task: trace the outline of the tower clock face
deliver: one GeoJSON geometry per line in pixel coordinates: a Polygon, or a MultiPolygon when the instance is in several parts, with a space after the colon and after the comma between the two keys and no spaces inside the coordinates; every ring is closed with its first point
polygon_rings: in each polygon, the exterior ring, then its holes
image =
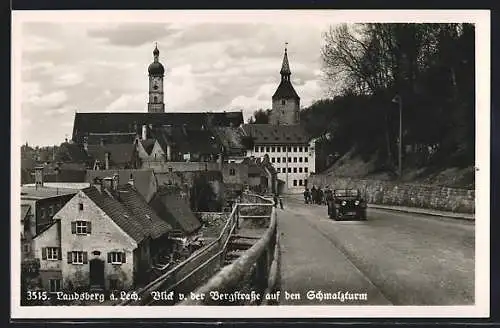
{"type": "Polygon", "coordinates": [[[154,83],[153,88],[155,90],[159,89],[158,88],[158,84],[156,83],[154,83]]]}

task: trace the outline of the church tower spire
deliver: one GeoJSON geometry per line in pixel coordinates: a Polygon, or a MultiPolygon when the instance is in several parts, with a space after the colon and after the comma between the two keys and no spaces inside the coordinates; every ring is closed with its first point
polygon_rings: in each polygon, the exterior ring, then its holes
{"type": "Polygon", "coordinates": [[[288,80],[289,82],[291,73],[288,58],[287,51],[287,47],[286,47],[288,43],[285,43],[285,47],[283,60],[281,70],[280,69],[281,79],[284,80],[288,80]]]}
{"type": "Polygon", "coordinates": [[[280,84],[272,97],[272,108],[270,118],[270,123],[276,125],[292,125],[299,124],[300,98],[296,92],[290,80],[291,72],[288,58],[287,43],[285,43],[284,53],[280,72],[281,78],[280,84]]]}
{"type": "Polygon", "coordinates": [[[158,49],[157,44],[155,44],[155,48],[153,51],[153,62],[149,65],[148,69],[149,81],[149,92],[148,113],[161,113],[165,112],[163,83],[165,70],[163,66],[159,61],[159,55],[160,53],[158,49]]]}

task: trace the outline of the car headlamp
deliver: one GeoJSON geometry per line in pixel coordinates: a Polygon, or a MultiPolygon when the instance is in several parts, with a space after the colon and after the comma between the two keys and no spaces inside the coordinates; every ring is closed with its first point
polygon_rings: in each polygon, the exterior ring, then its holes
{"type": "Polygon", "coordinates": [[[346,205],[346,201],[342,201],[341,205],[342,203],[342,206],[344,206],[346,205]]]}
{"type": "Polygon", "coordinates": [[[355,203],[356,206],[360,204],[359,200],[356,200],[355,203]]]}

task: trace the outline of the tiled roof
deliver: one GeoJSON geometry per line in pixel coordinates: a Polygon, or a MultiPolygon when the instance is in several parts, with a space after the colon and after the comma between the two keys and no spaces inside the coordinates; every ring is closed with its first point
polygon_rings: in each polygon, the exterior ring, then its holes
{"type": "Polygon", "coordinates": [[[152,150],[153,150],[154,146],[156,142],[156,139],[147,139],[145,140],[141,140],[141,143],[144,149],[148,155],[150,155],[152,150]]]}
{"type": "Polygon", "coordinates": [[[124,186],[119,186],[119,192],[114,194],[106,190],[100,191],[97,186],[92,186],[82,190],[97,206],[101,209],[126,233],[138,243],[149,237],[156,238],[163,235],[171,230],[171,227],[162,220],[150,210],[145,209],[145,200],[131,188],[124,186]]]}
{"type": "Polygon", "coordinates": [[[105,153],[110,152],[110,165],[114,165],[125,164],[129,163],[133,161],[133,157],[135,150],[135,145],[131,143],[131,144],[106,144],[102,146],[100,145],[88,145],[88,151],[89,155],[95,159],[99,160],[103,164],[105,161],[105,153]]]}
{"type": "Polygon", "coordinates": [[[97,177],[103,178],[112,176],[117,173],[119,177],[120,184],[124,184],[128,182],[131,176],[134,180],[134,185],[138,192],[148,201],[151,199],[156,192],[156,183],[154,174],[152,169],[122,169],[118,170],[87,170],[85,180],[86,182],[93,183],[94,179],[97,177]]]}
{"type": "Polygon", "coordinates": [[[297,93],[293,87],[293,86],[289,80],[281,80],[281,81],[277,89],[272,97],[272,99],[291,99],[289,98],[296,99],[300,99],[300,98],[297,93]]]}
{"type": "Polygon", "coordinates": [[[31,210],[31,205],[27,204],[21,204],[21,220],[23,221],[30,212],[31,210]]]}
{"type": "Polygon", "coordinates": [[[44,187],[37,186],[39,187],[31,186],[21,186],[21,198],[43,199],[48,198],[57,197],[61,196],[66,195],[76,194],[79,190],[75,189],[61,188],[44,187]]]}
{"type": "Polygon", "coordinates": [[[253,138],[256,145],[263,144],[306,144],[309,140],[307,133],[301,125],[282,125],[260,124],[245,124],[243,127],[245,133],[253,138]]]}
{"type": "Polygon", "coordinates": [[[147,113],[143,112],[129,113],[104,113],[76,113],[73,128],[73,141],[81,143],[84,136],[90,133],[112,133],[134,132],[140,135],[142,125],[163,126],[161,125],[181,126],[184,124],[198,128],[209,125],[226,126],[238,126],[243,123],[243,116],[242,112],[216,112],[212,113],[204,112],[187,112],[181,113],[177,112],[159,113],[147,113]]]}
{"type": "Polygon", "coordinates": [[[189,234],[196,231],[201,227],[201,223],[195,216],[189,207],[188,200],[181,198],[179,191],[175,188],[169,188],[160,191],[154,196],[149,205],[154,208],[158,215],[173,227],[182,229],[185,233],[189,234]]]}
{"type": "Polygon", "coordinates": [[[116,144],[133,143],[137,135],[137,132],[130,132],[128,133],[90,133],[86,139],[88,144],[100,144],[102,141],[105,144],[116,144]]]}

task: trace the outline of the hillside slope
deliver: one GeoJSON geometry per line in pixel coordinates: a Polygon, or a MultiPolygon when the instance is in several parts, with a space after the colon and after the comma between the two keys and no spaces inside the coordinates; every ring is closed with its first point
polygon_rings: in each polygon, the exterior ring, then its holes
{"type": "MultiPolygon", "coordinates": [[[[458,167],[437,168],[425,167],[404,167],[402,181],[410,183],[426,184],[439,186],[443,186],[455,188],[474,189],[475,183],[475,170],[473,166],[469,166],[464,168],[458,167]]],[[[388,170],[381,169],[380,161],[378,154],[374,154],[366,161],[361,158],[361,156],[353,155],[355,150],[351,150],[340,158],[331,166],[323,172],[318,174],[323,175],[345,177],[353,177],[363,179],[392,180],[397,178],[394,173],[388,170]]]]}

